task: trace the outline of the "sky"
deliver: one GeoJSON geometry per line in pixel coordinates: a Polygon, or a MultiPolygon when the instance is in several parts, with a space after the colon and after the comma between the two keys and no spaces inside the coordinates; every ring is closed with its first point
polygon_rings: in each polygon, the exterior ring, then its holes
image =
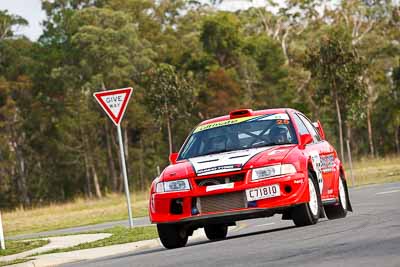
{"type": "MultiPolygon", "coordinates": [[[[29,26],[19,28],[15,30],[17,34],[26,35],[30,39],[34,41],[38,39],[42,32],[42,28],[41,23],[45,18],[45,13],[41,9],[41,0],[0,0],[0,10],[8,10],[10,14],[15,14],[23,17],[29,22],[29,26]]],[[[245,9],[251,6],[260,6],[264,4],[266,0],[254,0],[250,1],[242,0],[225,0],[220,6],[219,8],[225,10],[234,11],[238,9],[245,9]]]]}
{"type": "Polygon", "coordinates": [[[8,10],[9,13],[21,16],[29,22],[29,26],[25,27],[21,27],[17,29],[15,29],[17,34],[21,34],[25,35],[32,40],[37,40],[40,35],[41,35],[42,31],[41,23],[45,18],[45,13],[41,9],[41,0],[0,0],[0,10],[8,10]]]}

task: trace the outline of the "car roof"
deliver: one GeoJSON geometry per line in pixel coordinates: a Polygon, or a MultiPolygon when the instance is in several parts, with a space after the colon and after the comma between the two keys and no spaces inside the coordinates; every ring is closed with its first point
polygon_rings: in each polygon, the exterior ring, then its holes
{"type": "MultiPolygon", "coordinates": [[[[268,109],[252,111],[252,116],[264,115],[266,114],[285,113],[290,111],[293,112],[293,111],[297,112],[296,110],[289,108],[276,108],[274,109],[268,109]]],[[[206,120],[201,122],[199,125],[206,125],[206,124],[218,122],[227,120],[231,119],[230,115],[225,115],[223,116],[217,117],[206,120]]]]}

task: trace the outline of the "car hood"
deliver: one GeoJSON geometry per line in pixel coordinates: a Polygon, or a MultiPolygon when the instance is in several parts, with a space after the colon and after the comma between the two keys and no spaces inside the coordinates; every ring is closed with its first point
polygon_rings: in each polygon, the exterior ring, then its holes
{"type": "Polygon", "coordinates": [[[179,178],[209,175],[242,170],[250,168],[255,168],[276,163],[280,163],[295,145],[282,145],[280,146],[264,147],[233,151],[203,156],[188,159],[169,166],[164,170],[163,175],[164,180],[171,180],[179,178]]]}

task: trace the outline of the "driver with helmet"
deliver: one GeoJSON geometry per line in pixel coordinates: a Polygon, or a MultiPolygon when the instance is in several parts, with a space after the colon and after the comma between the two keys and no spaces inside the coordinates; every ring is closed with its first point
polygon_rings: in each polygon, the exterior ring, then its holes
{"type": "Polygon", "coordinates": [[[290,143],[289,139],[288,138],[288,133],[289,131],[286,125],[274,125],[271,129],[269,135],[269,136],[271,140],[274,144],[285,144],[290,143]]]}

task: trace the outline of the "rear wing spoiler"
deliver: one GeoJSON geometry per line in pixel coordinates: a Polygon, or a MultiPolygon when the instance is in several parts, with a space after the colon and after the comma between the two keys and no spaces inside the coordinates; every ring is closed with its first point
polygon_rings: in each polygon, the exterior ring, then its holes
{"type": "Polygon", "coordinates": [[[317,122],[313,122],[313,126],[317,129],[322,139],[324,140],[326,139],[325,135],[321,122],[318,120],[317,122]]]}

